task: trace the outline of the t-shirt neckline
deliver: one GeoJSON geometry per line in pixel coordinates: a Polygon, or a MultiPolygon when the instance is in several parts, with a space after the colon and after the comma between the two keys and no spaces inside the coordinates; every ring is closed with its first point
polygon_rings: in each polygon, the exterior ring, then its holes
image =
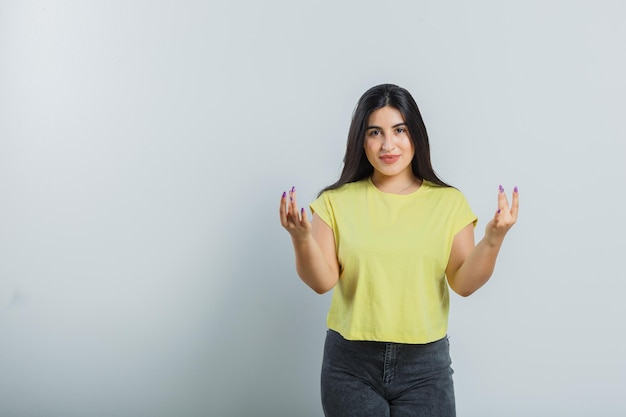
{"type": "Polygon", "coordinates": [[[421,191],[426,185],[427,181],[422,179],[419,188],[414,191],[410,193],[406,194],[400,194],[384,192],[378,189],[374,184],[370,175],[367,179],[368,185],[381,195],[390,198],[408,198],[413,197],[422,193],[421,191]]]}

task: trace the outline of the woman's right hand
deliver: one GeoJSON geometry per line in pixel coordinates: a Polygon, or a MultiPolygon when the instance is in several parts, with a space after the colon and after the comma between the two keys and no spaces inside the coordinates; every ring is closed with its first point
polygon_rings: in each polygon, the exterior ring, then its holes
{"type": "Polygon", "coordinates": [[[280,209],[279,209],[281,225],[288,231],[293,239],[298,240],[307,238],[311,233],[312,226],[308,219],[307,213],[304,208],[298,210],[295,193],[295,186],[288,192],[290,193],[284,192],[280,201],[280,209]]]}
{"type": "Polygon", "coordinates": [[[280,202],[280,218],[281,224],[291,235],[295,255],[296,271],[302,280],[317,293],[322,294],[333,288],[339,279],[339,265],[336,252],[333,230],[315,214],[311,223],[304,208],[298,209],[295,193],[295,186],[288,192],[283,193],[280,202]]]}

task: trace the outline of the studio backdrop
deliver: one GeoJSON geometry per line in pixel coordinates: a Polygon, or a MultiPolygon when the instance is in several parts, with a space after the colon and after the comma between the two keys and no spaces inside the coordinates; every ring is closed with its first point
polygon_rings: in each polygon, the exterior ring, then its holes
{"type": "Polygon", "coordinates": [[[0,415],[13,417],[320,416],[319,375],[330,294],[316,295],[296,276],[290,238],[278,222],[280,194],[295,185],[303,208],[340,174],[351,113],[362,92],[379,83],[395,83],[411,91],[421,109],[431,141],[433,166],[442,179],[463,191],[478,217],[477,241],[495,210],[498,186],[520,187],[520,218],[507,238],[491,281],[468,299],[451,295],[450,333],[458,416],[625,416],[626,361],[622,319],[626,317],[624,259],[626,60],[626,3],[619,1],[534,0],[519,2],[490,0],[422,1],[141,1],[3,0],[0,9],[0,415]]]}

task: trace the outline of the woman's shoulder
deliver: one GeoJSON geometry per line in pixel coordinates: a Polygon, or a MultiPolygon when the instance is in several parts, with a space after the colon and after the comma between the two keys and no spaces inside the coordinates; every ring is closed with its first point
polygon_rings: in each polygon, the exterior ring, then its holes
{"type": "Polygon", "coordinates": [[[361,180],[344,184],[336,188],[329,190],[323,191],[319,196],[325,196],[330,198],[334,198],[348,196],[358,193],[366,189],[368,185],[368,179],[363,179],[361,180]]]}
{"type": "Polygon", "coordinates": [[[426,192],[436,196],[440,198],[457,199],[465,199],[464,194],[458,189],[454,187],[450,186],[444,186],[431,182],[427,180],[423,180],[422,186],[426,192]]]}

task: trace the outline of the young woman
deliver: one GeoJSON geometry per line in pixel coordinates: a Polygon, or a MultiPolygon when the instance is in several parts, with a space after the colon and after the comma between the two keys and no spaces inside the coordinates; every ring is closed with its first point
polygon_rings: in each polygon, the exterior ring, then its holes
{"type": "Polygon", "coordinates": [[[448,286],[461,296],[469,296],[490,278],[505,235],[516,221],[518,212],[518,190],[514,189],[511,208],[501,185],[498,192],[496,213],[486,226],[484,238],[475,246],[474,229],[477,219],[461,192],[440,180],[431,166],[428,136],[417,105],[408,91],[395,85],[385,84],[371,88],[360,99],[354,112],[349,132],[343,170],[338,181],[324,189],[310,207],[313,214],[311,223],[304,208],[298,210],[295,188],[283,194],[280,204],[280,223],[290,233],[295,253],[297,273],[306,284],[321,294],[333,289],[322,368],[322,405],[327,417],[365,416],[455,416],[455,404],[447,330],[449,302],[448,286]]]}

